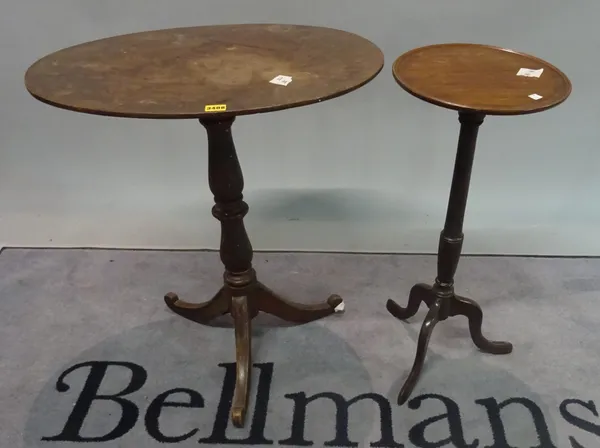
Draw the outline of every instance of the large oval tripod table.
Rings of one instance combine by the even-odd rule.
[[[36,98],[53,106],[84,113],[118,117],[157,119],[198,119],[207,132],[209,186],[215,201],[212,213],[221,223],[220,257],[224,266],[224,284],[213,298],[203,303],[190,303],[181,299],[174,293],[166,293],[165,302],[172,311],[195,322],[204,323],[218,316],[230,313],[234,321],[236,346],[237,380],[231,407],[231,419],[236,426],[243,426],[247,409],[251,359],[250,323],[260,310],[290,322],[304,323],[325,317],[343,308],[342,298],[336,295],[316,304],[301,304],[286,300],[258,281],[252,264],[253,249],[243,223],[249,207],[243,199],[244,180],[230,129],[237,116],[274,111],[316,103],[348,93],[366,84],[382,70],[384,59],[381,50],[368,40],[348,32],[322,27],[270,24],[244,24],[179,28],[136,33],[97,40],[57,51],[35,62],[25,74],[26,89]]]
[[[387,303],[387,310],[398,319],[407,319],[415,315],[422,302],[430,308],[421,327],[413,366],[398,396],[398,404],[402,404],[408,399],[420,376],[432,332],[437,323],[458,315],[467,317],[472,340],[481,351],[493,354],[509,354],[513,347],[509,342],[487,340],[482,333],[483,310],[474,300],[455,294],[454,279],[461,253],[463,241],[463,225],[479,127],[487,115],[513,116],[536,113],[556,107],[567,99],[571,92],[571,82],[558,68],[536,57],[510,50],[486,45],[456,43],[433,45],[414,49],[398,57],[393,65],[393,75],[398,84],[410,94],[428,103],[458,112],[460,128],[445,223],[439,239],[437,269],[437,275],[433,284],[415,284],[409,294],[407,307],[403,308],[391,299]]]

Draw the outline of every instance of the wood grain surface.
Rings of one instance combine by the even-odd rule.
[[[425,101],[444,107],[456,110],[475,111],[491,115],[517,115],[538,112],[556,106],[566,100],[571,92],[571,83],[565,74],[552,65],[536,57],[501,48],[485,45],[457,43],[427,46],[412,50],[400,56],[393,64],[393,75],[400,86],[413,95]],[[540,77],[529,77],[516,75],[521,68],[536,70],[544,69]],[[540,95],[539,99],[533,99],[529,95]]]
[[[367,83],[381,71],[384,61],[382,51],[371,42],[355,34],[329,28],[295,25],[265,24],[241,24],[178,28],[144,32],[106,38],[60,50],[37,61],[28,69],[25,78],[26,89],[37,99],[55,106],[84,113],[140,118],[199,118],[214,114],[240,115],[271,111],[315,103],[347,93]],[[291,76],[293,81],[286,86],[270,83],[278,75]]]

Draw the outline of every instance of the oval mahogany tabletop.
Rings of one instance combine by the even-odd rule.
[[[414,49],[400,56],[393,64],[393,74],[398,84],[411,94],[427,102],[454,110],[474,111],[491,115],[515,115],[539,112],[558,105],[567,99],[571,92],[571,83],[564,73],[552,65],[536,57],[506,49],[485,45],[456,43],[434,45]]]
[[[355,34],[330,28],[295,25],[265,24],[238,24],[179,28],[143,32],[106,38],[70,47],[48,55],[34,63],[25,74],[26,89],[37,99],[54,106],[85,113],[136,118],[198,118],[221,113],[240,115],[278,110],[320,102],[355,90],[373,79],[382,70],[384,59],[381,50],[371,42]],[[286,85],[269,82],[280,75],[293,79]]]

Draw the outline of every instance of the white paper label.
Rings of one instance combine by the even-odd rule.
[[[535,69],[522,68],[517,72],[517,76],[533,77],[538,78],[541,76],[544,70],[543,68],[535,70]]]
[[[535,93],[527,96],[530,96],[528,97],[534,100],[538,100],[544,97],[540,95],[539,95]]]
[[[342,301],[341,303],[337,305],[334,309],[334,312],[343,312],[345,309],[345,303]]]
[[[270,81],[268,82],[275,84],[285,86],[286,86],[293,81],[291,76],[282,75],[278,75]]]

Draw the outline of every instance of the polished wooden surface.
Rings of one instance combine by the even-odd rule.
[[[94,114],[140,118],[197,118],[218,114],[239,115],[270,111],[315,103],[347,93],[365,84],[377,75],[383,67],[383,56],[379,48],[369,41],[355,34],[329,28],[294,25],[264,24],[240,24],[179,28],[144,32],[106,38],[60,50],[37,61],[28,70],[25,76],[26,87],[35,98],[58,107]],[[279,75],[290,76],[293,80],[286,87],[269,82]]]
[[[393,64],[393,75],[400,86],[413,95],[425,101],[450,109],[479,112],[490,115],[517,115],[538,112],[556,106],[564,101],[571,94],[571,83],[564,73],[552,65],[536,57],[506,49],[485,45],[456,43],[434,45],[414,49],[400,56]],[[543,68],[543,73],[539,78],[516,75],[521,68],[537,70]],[[528,96],[534,94],[541,95],[541,99],[535,100]]]

